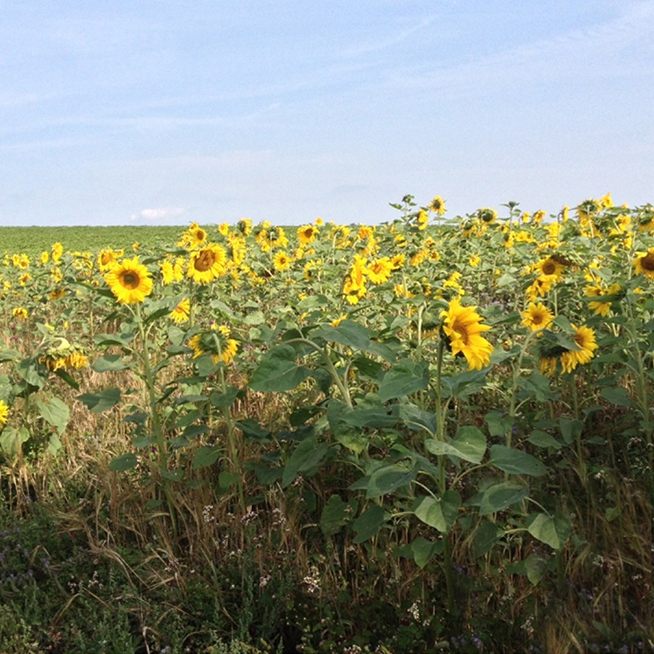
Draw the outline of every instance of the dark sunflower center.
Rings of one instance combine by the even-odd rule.
[[[135,272],[131,271],[127,271],[122,273],[121,278],[121,282],[124,287],[130,290],[133,290],[139,287],[140,279],[139,275]]]
[[[216,255],[210,250],[202,250],[194,262],[194,268],[199,272],[205,272],[209,270],[214,264],[216,260]]]
[[[641,265],[644,270],[650,271],[654,271],[654,254],[649,252],[646,256],[641,259]]]
[[[556,270],[556,264],[552,261],[546,261],[543,265],[542,270],[545,275],[551,275],[555,274]]]

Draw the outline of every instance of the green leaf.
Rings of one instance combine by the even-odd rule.
[[[324,325],[320,328],[312,333],[313,338],[322,338],[327,341],[338,343],[352,348],[352,349],[364,351],[379,356],[389,362],[394,360],[395,356],[393,350],[387,346],[372,339],[369,330],[364,326],[352,320],[344,320],[336,327],[329,325]]]
[[[564,417],[561,417],[559,421],[559,427],[563,438],[566,444],[569,445],[575,441],[581,434],[583,429],[583,423],[581,420]]]
[[[528,489],[523,486],[508,482],[503,482],[492,485],[485,490],[482,497],[479,510],[480,515],[487,515],[501,511],[512,505],[522,501],[528,495]]]
[[[409,403],[401,403],[399,414],[404,423],[411,429],[415,429],[422,428],[432,435],[436,434],[437,430],[437,423],[436,414],[419,409],[417,406]]]
[[[327,452],[329,446],[325,443],[318,443],[317,437],[310,437],[301,442],[294,450],[284,470],[282,478],[282,487],[285,488],[292,483],[300,472],[307,472],[319,464]]]
[[[542,462],[533,456],[525,452],[513,448],[509,448],[503,445],[492,445],[490,452],[490,462],[496,467],[503,471],[511,474],[541,476],[547,474],[547,468]]]
[[[22,444],[26,442],[30,439],[31,435],[27,427],[23,426],[18,429],[11,427],[5,427],[0,434],[0,446],[6,454],[13,457],[18,456],[22,448]]]
[[[479,391],[484,387],[487,369],[468,371],[452,376],[443,376],[441,380],[443,391],[443,397],[446,398],[450,397],[463,398]]]
[[[118,472],[123,471],[134,468],[137,464],[137,456],[133,453],[127,453],[115,458],[110,462],[109,466],[109,470]]]
[[[219,487],[222,489],[228,489],[234,486],[238,486],[241,479],[241,475],[224,470],[219,473],[218,479]]]
[[[265,323],[266,319],[264,313],[260,310],[256,310],[251,313],[246,315],[243,320],[244,324],[252,326],[257,326]]]
[[[486,414],[484,418],[488,426],[489,432],[491,436],[504,436],[512,427],[514,423],[514,418],[507,414],[496,410],[492,410]]]
[[[551,447],[558,450],[563,445],[550,434],[541,430],[535,429],[528,438],[528,441],[538,447],[545,448]]]
[[[454,491],[446,491],[442,498],[434,498],[431,496],[424,496],[415,500],[414,505],[414,510],[415,514],[421,521],[430,526],[435,528],[442,533],[448,533],[456,521],[461,501],[460,495]]]
[[[332,495],[324,506],[320,520],[320,526],[321,530],[325,536],[331,536],[339,532],[347,523],[356,510],[357,506],[357,501],[353,499],[345,503],[339,495]]]
[[[473,426],[464,426],[459,428],[455,437],[452,441],[448,442],[431,439],[426,439],[425,444],[427,450],[436,455],[444,455],[453,456],[470,462],[478,465],[483,459],[486,449],[486,437],[479,429]]]
[[[443,549],[443,545],[442,541],[430,541],[422,537],[417,537],[410,545],[411,552],[413,556],[414,561],[419,568],[423,569],[434,555],[441,552]]]
[[[633,407],[634,403],[630,397],[628,391],[623,387],[604,387],[600,392],[601,397],[615,405],[627,407]]]
[[[379,387],[378,394],[382,403],[391,399],[405,396],[418,391],[426,389],[429,383],[429,364],[425,361],[416,362],[406,359],[396,364],[387,371]]]
[[[0,353],[0,363],[10,361],[14,361],[20,358],[20,353],[15,350],[2,350]]]
[[[227,388],[225,393],[211,393],[210,398],[209,398],[212,404],[217,407],[223,409],[229,408],[235,401],[239,392],[239,387],[231,385],[227,387]]]
[[[473,554],[474,558],[479,558],[489,552],[492,548],[501,538],[504,534],[504,531],[492,522],[485,520],[475,530],[472,543]]]
[[[121,355],[116,354],[97,358],[90,368],[98,373],[103,373],[109,371],[121,371],[129,367],[124,363]]]
[[[44,387],[49,373],[47,371],[36,359],[27,358],[21,360],[16,364],[15,369],[20,378],[27,382],[29,384],[40,389]]]
[[[361,433],[360,431],[342,431],[336,435],[337,442],[353,452],[359,454],[364,451],[369,442],[369,438]]]
[[[408,469],[404,466],[393,464],[376,469],[370,477],[366,495],[368,499],[379,497],[392,492],[397,489],[410,483],[417,476],[417,468]]]
[[[194,453],[192,466],[194,470],[211,466],[219,459],[221,448],[214,446],[201,446]]]
[[[356,535],[352,541],[356,544],[364,542],[378,533],[385,520],[385,512],[383,508],[377,504],[373,504],[364,511],[354,522],[353,527]]]
[[[557,551],[561,550],[570,534],[571,529],[569,523],[564,519],[558,516],[551,516],[541,513],[533,513],[527,519],[527,530],[533,537],[545,543]]]
[[[48,441],[47,450],[50,454],[55,455],[58,453],[62,446],[62,443],[59,437],[56,433],[52,433]]]
[[[37,400],[36,403],[40,411],[42,417],[51,425],[56,428],[59,434],[63,433],[68,423],[70,415],[69,407],[59,398],[53,396],[48,403]]]
[[[161,472],[161,476],[165,479],[175,482],[181,481],[184,477],[184,471],[181,469],[175,468],[177,469],[163,470]]]
[[[121,398],[121,391],[117,388],[112,388],[96,393],[87,393],[76,397],[76,399],[84,403],[91,412],[95,413],[101,413],[108,410],[117,404]]]
[[[253,390],[261,392],[283,392],[293,390],[312,373],[307,367],[297,365],[295,349],[289,345],[280,345],[269,351],[251,377],[249,385]]]

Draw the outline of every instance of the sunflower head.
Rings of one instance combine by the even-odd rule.
[[[143,302],[147,296],[151,294],[153,287],[152,279],[149,271],[144,265],[139,263],[139,258],[137,256],[132,259],[125,259],[121,262],[114,265],[104,277],[111,290],[119,302],[127,304],[133,304]]]
[[[635,268],[635,273],[643,275],[649,279],[654,279],[654,248],[650,248],[647,252],[639,253],[638,257],[632,261],[632,264]]]

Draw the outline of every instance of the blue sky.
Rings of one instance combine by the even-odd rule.
[[[340,223],[388,221],[396,216],[388,205],[410,192],[423,205],[438,193],[446,199],[449,217],[516,200],[522,209],[551,211],[611,192],[615,202],[636,205],[654,202],[654,1],[632,0],[345,0],[135,0],[128,2],[101,0],[0,0],[0,225],[25,225],[221,223],[246,218],[298,225],[320,217]]]

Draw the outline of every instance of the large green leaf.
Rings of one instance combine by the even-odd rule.
[[[136,455],[132,453],[126,453],[115,458],[110,462],[109,466],[109,470],[114,471],[123,471],[134,468],[137,464],[138,461]]]
[[[122,355],[115,354],[97,358],[91,367],[96,373],[103,373],[109,371],[119,371],[128,367],[123,361]]]
[[[488,553],[504,534],[504,531],[494,523],[486,520],[483,520],[476,529],[473,536],[472,546],[474,558],[478,558]]]
[[[101,413],[108,410],[117,404],[121,398],[121,392],[119,388],[112,388],[96,393],[87,393],[76,397],[76,399],[84,403],[90,411],[97,413]]]
[[[312,373],[309,369],[296,363],[296,350],[289,345],[279,345],[268,352],[250,379],[249,385],[253,390],[261,392],[286,392],[294,389]]]
[[[329,446],[325,443],[318,443],[317,437],[310,437],[301,442],[294,450],[284,470],[282,478],[282,487],[287,487],[294,481],[300,472],[306,472],[318,465],[327,452]]]
[[[503,471],[511,474],[541,476],[547,474],[547,468],[542,462],[533,456],[523,451],[501,445],[492,445],[490,452],[490,462],[496,467]]]
[[[443,541],[430,541],[422,537],[418,537],[410,544],[410,548],[414,561],[419,568],[423,569],[434,555],[441,552],[443,549]]]
[[[557,516],[551,516],[541,513],[530,514],[527,520],[527,531],[534,537],[547,544],[555,550],[560,551],[563,547],[569,536],[571,531],[569,523],[561,517]]]
[[[320,520],[320,526],[321,530],[325,536],[330,536],[337,533],[349,522],[357,507],[357,503],[356,499],[352,499],[348,502],[344,502],[339,495],[332,495],[324,506]]]
[[[625,387],[605,387],[600,391],[600,395],[609,402],[618,406],[633,407],[634,403]]]
[[[417,517],[426,524],[435,528],[442,533],[448,533],[456,521],[461,501],[460,495],[455,491],[446,491],[442,498],[435,498],[431,496],[424,496],[420,498],[416,498],[414,505],[414,510]]]
[[[528,489],[523,486],[508,482],[502,482],[488,487],[484,492],[481,501],[479,511],[479,515],[488,515],[505,509],[512,505],[521,501],[528,495]]]
[[[378,394],[382,402],[395,398],[405,396],[418,391],[426,389],[429,383],[429,366],[426,361],[414,362],[407,359],[396,364],[387,371],[379,387]]]
[[[36,403],[43,418],[51,425],[56,428],[60,435],[62,434],[68,423],[70,415],[69,407],[59,398],[53,396],[47,403],[39,400]]]
[[[373,472],[368,482],[367,495],[368,498],[375,498],[392,492],[397,489],[410,483],[416,477],[417,469],[413,467],[409,469],[405,466],[397,464],[392,464],[378,469]]]
[[[202,446],[195,451],[192,465],[193,469],[198,469],[212,466],[219,458],[222,448],[215,446]]]
[[[438,455],[445,455],[452,456],[477,464],[481,462],[484,456],[486,449],[486,438],[482,431],[473,426],[464,426],[459,428],[455,437],[452,441],[447,442],[434,439],[426,439],[425,444],[426,448],[433,454]]]
[[[5,453],[11,456],[16,456],[21,452],[22,444],[28,441],[31,435],[27,427],[23,426],[17,429],[13,427],[5,427],[0,434],[0,446]]]
[[[364,326],[352,320],[344,320],[336,327],[329,325],[325,325],[311,333],[313,338],[322,338],[327,341],[338,343],[352,348],[352,349],[364,351],[381,357],[387,361],[392,361],[395,357],[393,350],[387,346],[372,339],[369,330]]]
[[[364,511],[354,522],[353,527],[356,535],[352,541],[356,544],[364,542],[378,533],[385,520],[385,512],[382,506],[373,504]]]

